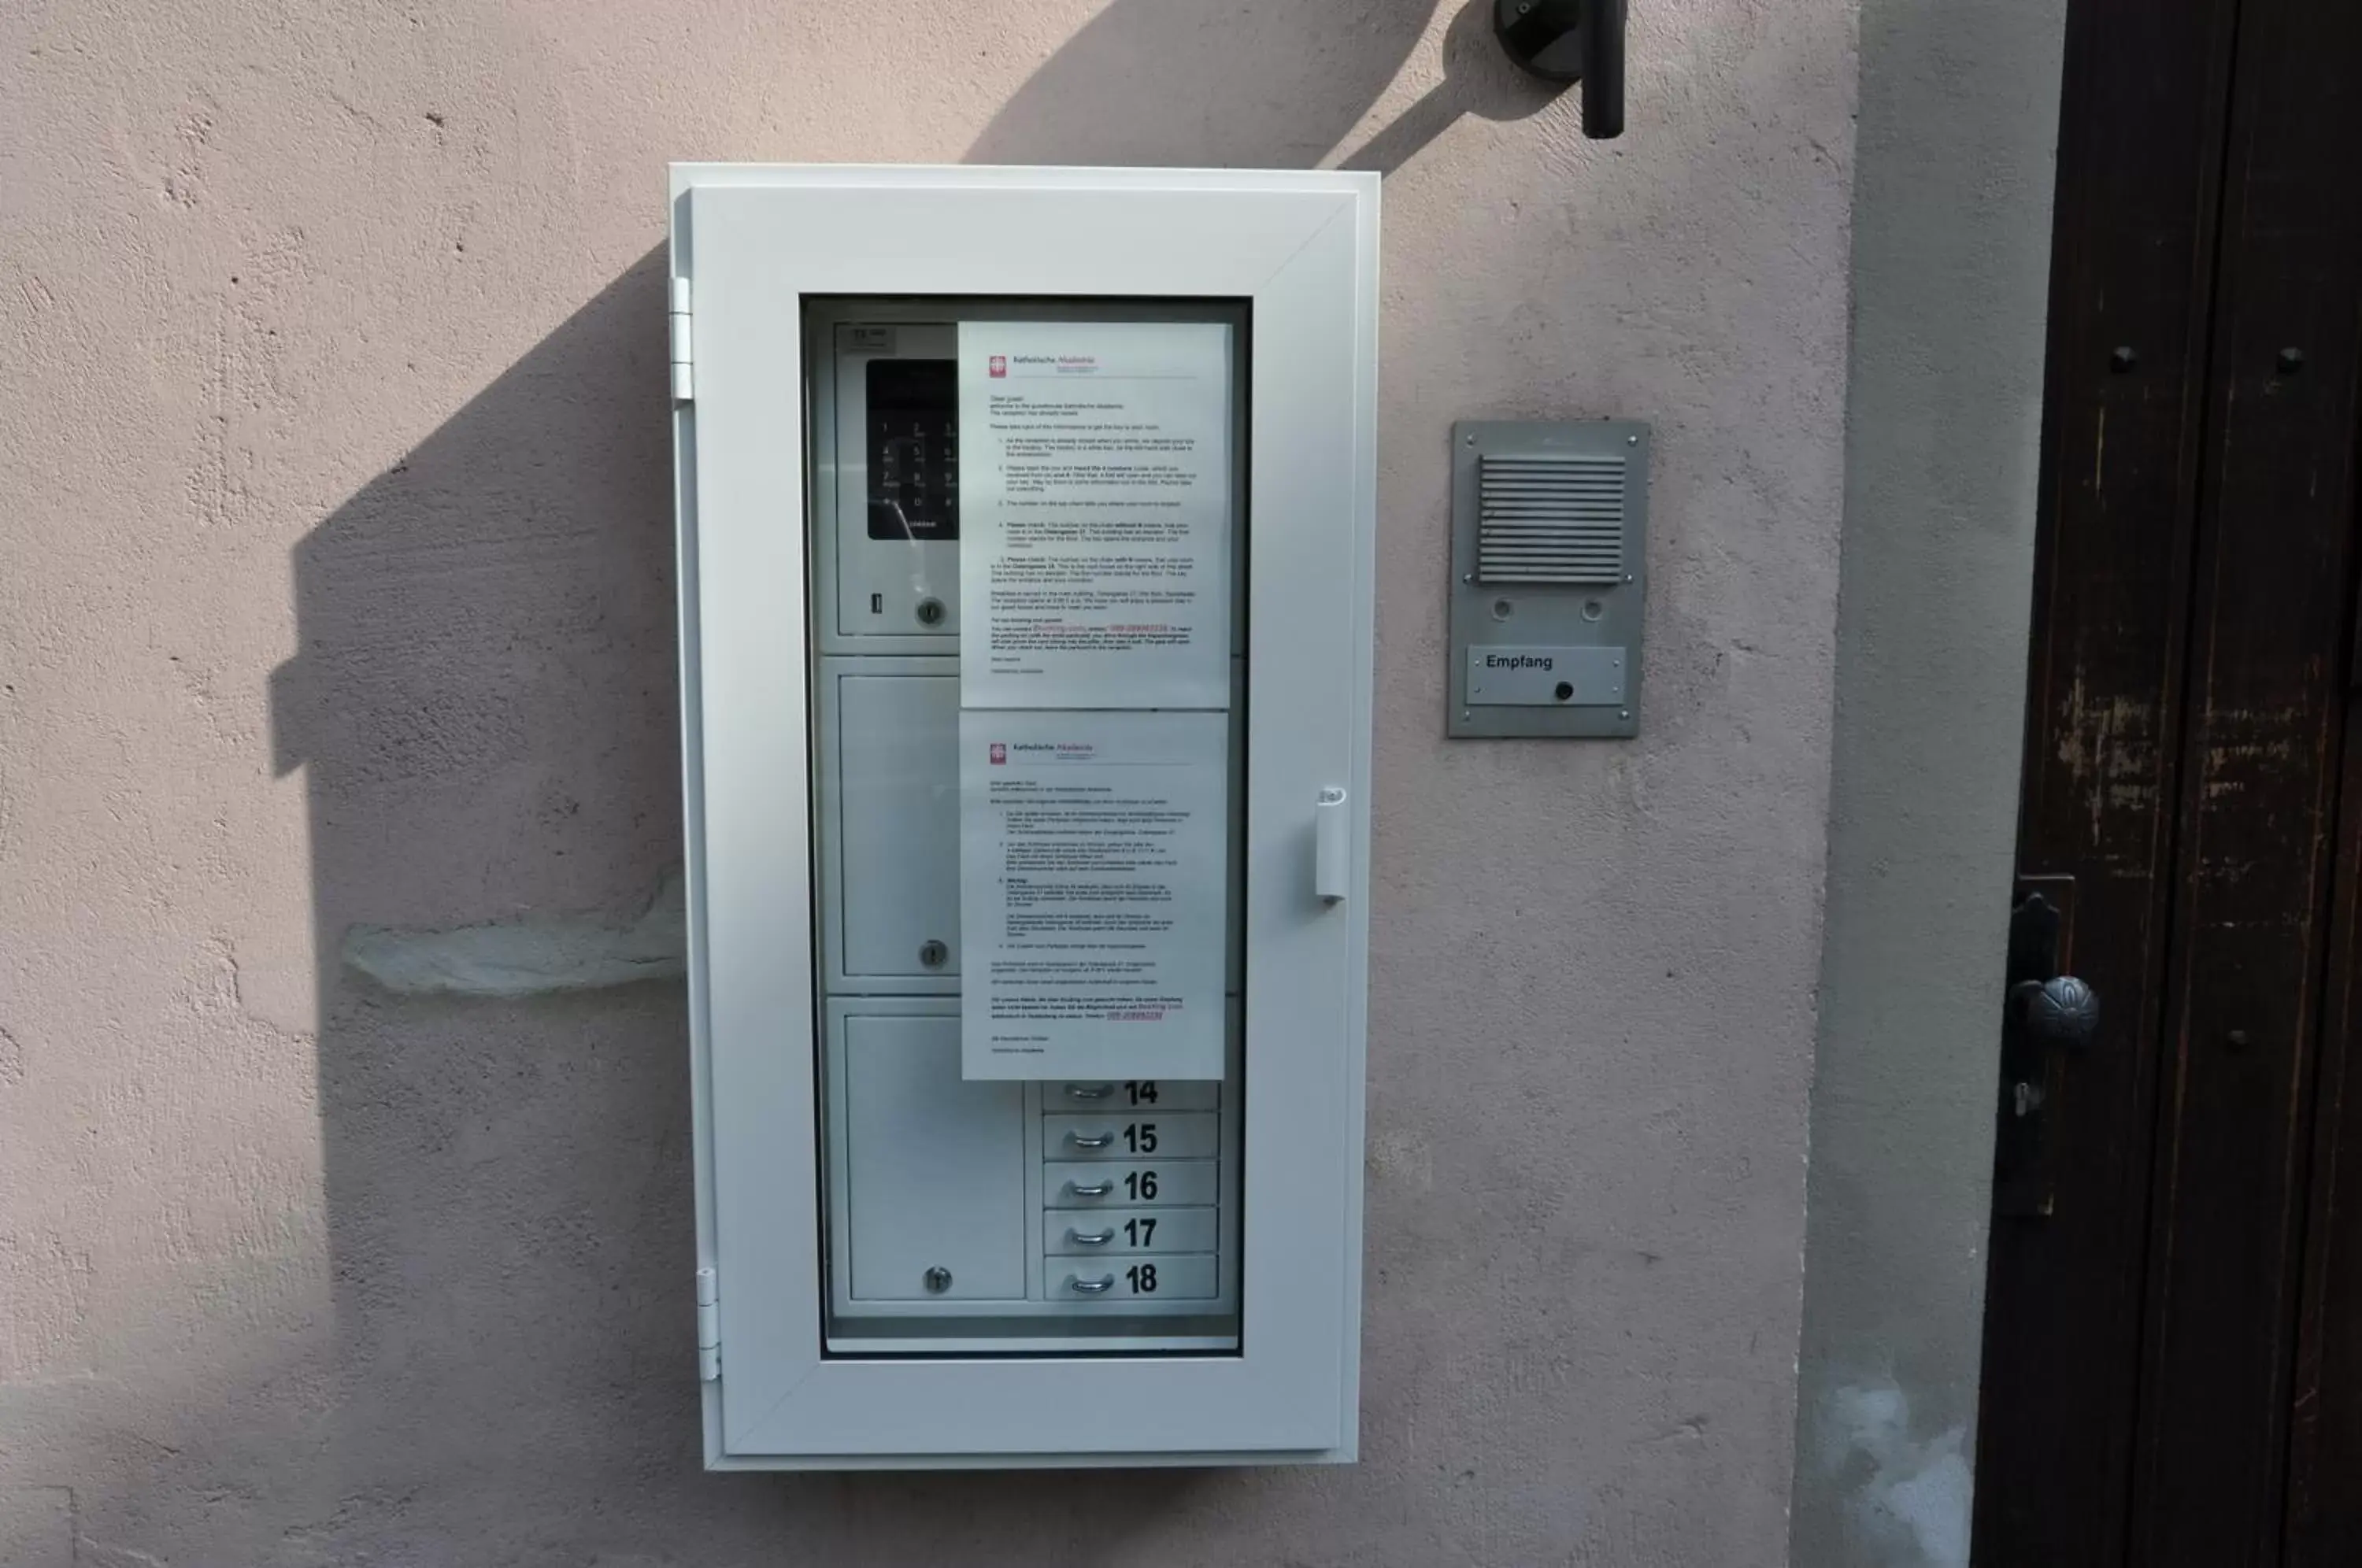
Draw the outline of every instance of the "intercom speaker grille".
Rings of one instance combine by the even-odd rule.
[[[1480,458],[1477,576],[1485,582],[1581,585],[1618,583],[1624,577],[1626,460],[1622,456],[1557,453],[1485,454]]]

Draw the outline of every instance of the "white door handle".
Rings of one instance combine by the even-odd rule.
[[[1331,787],[1321,790],[1315,804],[1315,894],[1326,903],[1334,904],[1342,900],[1349,891],[1351,877],[1348,796],[1343,789]]]

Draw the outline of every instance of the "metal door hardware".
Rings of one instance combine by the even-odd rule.
[[[2065,1079],[2074,1055],[2089,1047],[2098,1033],[2100,998],[2087,982],[2061,971],[2068,958],[2074,885],[2070,878],[2023,878],[2010,922],[1995,1154],[1995,1204],[1998,1214],[2048,1215],[2055,1208],[2056,1147],[2065,1110]]]

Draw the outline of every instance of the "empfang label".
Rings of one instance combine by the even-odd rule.
[[[1506,655],[1489,654],[1485,658],[1485,667],[1489,670],[1510,670],[1531,669],[1548,672],[1554,668],[1554,660],[1551,657],[1530,655]]]

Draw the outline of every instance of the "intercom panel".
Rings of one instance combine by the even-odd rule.
[[[823,647],[834,651],[931,646],[924,640],[958,635],[959,491],[955,324],[951,322],[873,320],[833,322],[813,347],[815,358],[823,357],[820,443],[832,480],[816,555],[822,571],[834,579],[833,591],[815,607]]]
[[[1447,734],[1455,737],[1618,738],[1638,734],[1645,595],[1650,449],[1647,425],[1628,420],[1575,422],[1462,421],[1453,427],[1452,581],[1450,619]]]

